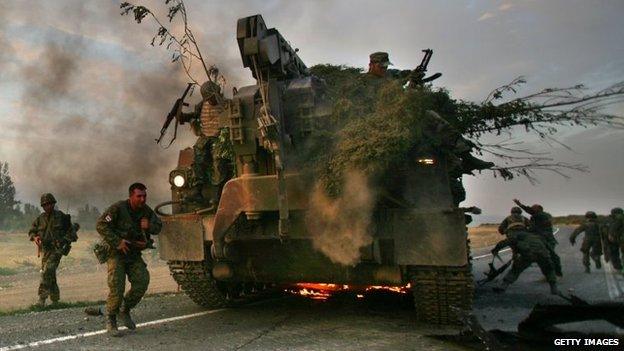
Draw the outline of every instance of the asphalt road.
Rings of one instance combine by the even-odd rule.
[[[527,317],[534,305],[538,303],[566,303],[562,298],[549,294],[549,286],[535,263],[523,273],[519,279],[502,294],[493,292],[492,287],[498,285],[498,280],[476,288],[475,297],[474,312],[480,322],[485,329],[498,329],[510,331],[515,331],[518,323]],[[584,267],[581,262],[582,256],[580,249],[583,234],[578,238],[575,246],[570,245],[569,238],[572,228],[568,227],[561,227],[556,234],[558,243],[556,251],[562,259],[563,275],[558,281],[560,291],[566,294],[573,294],[589,302],[610,301],[617,301],[624,302],[624,277],[620,274],[614,272],[610,265],[602,262],[603,269],[595,269],[592,262],[591,274],[584,273]],[[620,332],[608,322],[594,321],[582,323],[573,323],[566,325],[563,329],[603,332]],[[473,261],[473,270],[476,281],[484,277],[483,272],[488,270],[487,264],[491,261],[491,255]],[[500,255],[505,262],[510,258],[511,252],[506,252]],[[480,256],[489,250],[481,250],[473,255],[476,257]],[[496,266],[502,264],[497,259]]]
[[[416,322],[405,301],[398,297],[381,296],[376,299],[360,299],[347,295],[323,302],[291,296],[230,309],[207,311],[197,306],[182,294],[146,298],[135,311],[135,320],[142,325],[134,332],[126,332],[122,338],[112,338],[103,333],[104,318],[84,315],[82,307],[69,309],[0,317],[0,351],[5,351],[32,348],[39,350],[185,350],[422,350],[466,350],[467,347],[429,336],[458,333],[456,329],[424,325]],[[502,296],[491,291],[492,284],[477,288],[474,313],[486,329],[515,330],[517,323],[527,316],[535,303],[561,302],[560,298],[549,295],[548,284],[543,280],[538,267],[530,267]],[[623,299],[618,287],[624,283],[613,279],[616,275],[595,270],[590,274],[583,273],[578,247],[571,247],[567,240],[571,229],[563,228],[558,234],[560,244],[557,249],[563,259],[564,275],[560,282],[562,291],[573,289],[575,294],[589,301]],[[580,325],[575,324],[568,327],[614,332],[614,328],[605,322],[593,322]],[[486,257],[474,261],[475,278],[480,278],[490,259]]]

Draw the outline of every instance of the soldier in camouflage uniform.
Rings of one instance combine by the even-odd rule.
[[[621,208],[613,208],[607,222],[606,233],[607,231],[607,245],[609,252],[610,260],[613,268],[619,271],[623,270],[621,254],[624,255],[624,210]]]
[[[600,257],[602,254],[602,247],[601,243],[600,230],[596,213],[592,211],[589,211],[585,214],[586,220],[572,232],[569,239],[572,245],[575,245],[576,237],[581,233],[585,233],[581,247],[581,251],[583,254],[582,262],[585,267],[585,272],[590,274],[590,256],[594,260],[596,268],[600,269],[601,267]]]
[[[38,291],[39,299],[38,305],[44,307],[46,300],[49,296],[53,305],[59,302],[60,294],[56,276],[56,271],[59,265],[65,247],[71,242],[76,240],[72,232],[71,220],[69,216],[54,208],[57,201],[52,194],[46,193],[41,196],[41,202],[44,212],[35,219],[29,232],[30,240],[34,242],[39,248],[42,254],[41,269],[42,270],[40,283]]]
[[[130,315],[130,310],[137,305],[148,288],[149,280],[149,274],[146,265],[141,256],[141,251],[147,248],[150,243],[150,236],[158,234],[162,227],[162,223],[151,208],[146,205],[146,186],[140,183],[134,183],[129,188],[129,198],[118,202],[110,206],[98,219],[96,229],[110,249],[109,256],[107,261],[109,294],[106,305],[107,321],[106,326],[108,333],[117,336],[117,314],[127,328],[135,330],[136,326]],[[124,297],[126,275],[131,285],[130,289]]]
[[[219,85],[209,80],[201,86],[200,90],[202,97],[202,101],[196,105],[194,112],[182,114],[181,121],[190,123],[193,131],[198,138],[193,147],[193,162],[192,167],[194,179],[190,186],[193,190],[184,201],[201,204],[206,203],[218,203],[219,197],[225,182],[231,178],[232,172],[231,160],[228,159],[228,146],[224,145],[230,138],[221,134],[226,131],[219,129],[219,117],[223,112],[222,106],[223,96]]]
[[[551,255],[551,258],[554,265],[556,275],[562,277],[562,272],[561,260],[555,250],[555,247],[558,243],[554,236],[553,228],[550,214],[544,211],[542,206],[538,204],[535,204],[530,207],[522,204],[518,199],[514,199],[515,203],[526,212],[531,215],[529,231],[530,231],[539,235],[545,240],[546,245]]]
[[[514,253],[512,266],[510,270],[503,279],[502,284],[492,289],[497,292],[505,292],[506,288],[518,279],[519,275],[533,263],[537,263],[540,269],[546,278],[550,286],[551,294],[560,294],[557,286],[555,273],[549,250],[544,242],[539,235],[527,231],[524,222],[517,221],[508,226],[505,231],[507,238],[503,241],[504,244],[496,246],[492,253],[496,255],[499,249],[507,245],[511,247]]]
[[[500,224],[498,228],[498,232],[502,235],[507,234],[507,231],[516,227],[528,228],[530,223],[528,218],[522,216],[522,211],[520,207],[512,207],[511,211],[509,216],[504,219]]]

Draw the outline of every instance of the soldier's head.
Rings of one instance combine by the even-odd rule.
[[[542,206],[538,204],[535,204],[531,206],[531,209],[535,212],[539,213],[543,212],[543,208]]]
[[[520,215],[522,212],[521,208],[516,206],[515,206],[513,207],[512,207],[510,212],[511,212],[512,215]]]
[[[388,53],[384,52],[376,52],[369,55],[369,73],[379,77],[383,77],[386,73],[388,66],[393,64],[389,60]]]
[[[137,209],[141,208],[145,205],[147,196],[146,189],[145,185],[137,182],[130,185],[129,190],[129,202],[132,209]]]
[[[41,205],[44,210],[48,214],[52,212],[57,201],[56,200],[54,196],[50,193],[45,193],[41,196],[40,203]]]
[[[624,210],[622,208],[616,207],[611,210],[611,215],[615,216],[616,215],[620,215],[624,214]]]
[[[597,214],[593,211],[587,211],[585,215],[586,218],[591,219],[597,219]]]

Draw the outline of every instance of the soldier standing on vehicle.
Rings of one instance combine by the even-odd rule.
[[[548,213],[544,211],[542,206],[538,204],[535,204],[530,207],[522,204],[518,199],[514,199],[513,201],[526,212],[531,215],[530,222],[530,226],[529,230],[541,236],[545,241],[547,247],[551,255],[551,258],[554,265],[556,275],[562,277],[562,272],[561,260],[555,250],[555,247],[558,243],[554,236],[552,222],[552,216]]]
[[[619,208],[613,208],[607,222],[607,245],[609,252],[610,260],[614,269],[621,271],[623,268],[621,255],[624,255],[624,209],[617,207]]]
[[[107,331],[114,336],[118,336],[117,329],[117,315],[128,329],[135,330],[136,326],[131,317],[130,312],[140,301],[148,288],[149,280],[149,274],[146,265],[141,256],[141,251],[147,248],[150,244],[150,235],[157,235],[162,227],[162,223],[150,207],[146,205],[146,186],[140,183],[134,183],[129,188],[129,198],[118,202],[110,206],[100,217],[97,222],[97,230],[110,249],[107,260],[109,293],[106,304],[107,319],[106,324]],[[130,289],[124,297],[126,275],[131,285]]]
[[[512,266],[510,270],[503,279],[501,285],[492,289],[496,292],[503,292],[514,282],[518,279],[519,275],[533,263],[537,263],[540,269],[546,278],[550,286],[551,294],[560,294],[557,286],[554,268],[550,253],[545,243],[539,235],[527,231],[526,225],[521,222],[514,222],[514,226],[508,226],[505,233],[507,237],[492,250],[492,255],[498,255],[498,250],[507,245],[511,247],[514,253]]]
[[[41,278],[38,293],[39,297],[38,306],[42,307],[45,306],[46,300],[49,296],[53,305],[58,303],[60,297],[60,293],[56,277],[56,271],[64,254],[68,253],[69,244],[77,239],[72,229],[71,220],[70,216],[60,211],[55,209],[56,199],[51,193],[46,193],[41,196],[41,205],[44,212],[35,219],[29,232],[30,240],[34,242],[38,250],[38,257],[41,256]]]
[[[571,233],[570,238],[570,243],[575,246],[576,238],[580,233],[585,233],[582,244],[581,249],[583,256],[582,262],[585,267],[585,272],[590,274],[590,256],[594,261],[597,269],[601,268],[600,256],[602,255],[602,248],[600,234],[600,230],[596,213],[592,211],[588,211],[585,215],[586,220]]]
[[[194,192],[184,201],[200,203],[207,202],[217,205],[224,183],[231,178],[232,174],[231,160],[227,159],[225,150],[228,146],[219,139],[222,131],[219,125],[219,118],[223,111],[222,102],[224,98],[220,86],[211,80],[201,84],[200,92],[203,100],[195,106],[195,111],[188,113],[182,113],[180,120],[183,123],[189,122],[193,131],[198,138],[193,147],[193,161],[192,166],[194,182],[192,186]]]

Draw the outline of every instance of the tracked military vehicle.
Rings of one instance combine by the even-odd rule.
[[[268,28],[260,15],[239,19],[236,34],[243,65],[250,70],[257,83],[238,89],[230,99],[206,94],[204,106],[212,111],[198,114],[202,127],[217,123],[227,130],[233,153],[234,173],[224,184],[213,183],[201,185],[197,161],[198,147],[181,150],[177,168],[170,175],[173,211],[166,216],[159,205],[157,210],[163,217],[163,229],[158,238],[161,258],[168,262],[174,278],[191,299],[205,307],[222,307],[236,296],[258,290],[267,285],[309,282],[366,286],[379,285],[406,287],[412,291],[418,319],[435,323],[453,323],[456,317],[453,307],[471,309],[473,288],[463,211],[454,205],[444,156],[435,152],[414,156],[412,160],[393,172],[385,193],[401,194],[402,202],[378,200],[371,217],[370,233],[372,242],[360,250],[360,259],[353,265],[344,265],[334,262],[312,245],[315,234],[306,223],[313,183],[300,169],[298,162],[305,140],[326,126],[331,109],[325,98],[323,81],[312,75],[297,53],[276,29]]]

